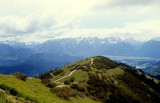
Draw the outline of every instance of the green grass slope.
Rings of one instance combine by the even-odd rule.
[[[88,98],[79,98],[81,97],[73,98],[69,99],[71,100],[66,100],[57,96],[55,96],[57,95],[50,92],[50,88],[47,87],[43,84],[42,84],[40,79],[33,78],[29,78],[25,81],[23,81],[19,79],[12,75],[0,75],[0,84],[4,84],[11,88],[14,88],[22,95],[20,99],[19,97],[10,97],[8,92],[8,94],[6,93],[0,94],[0,103],[13,103],[11,102],[15,103],[19,101],[20,102],[25,103],[26,101],[24,97],[26,97],[31,100],[34,100],[39,103],[82,103],[86,102],[90,103],[94,103],[94,101]],[[15,98],[18,100],[16,101],[15,102]],[[2,102],[4,101],[9,101],[7,102]],[[28,103],[30,103],[29,101]]]
[[[76,84],[77,86],[73,88],[81,92],[85,92],[89,97],[95,100],[103,102],[119,102],[140,103],[155,103],[159,101],[160,100],[160,96],[159,92],[154,89],[149,85],[148,85],[146,81],[141,79],[139,75],[134,72],[133,72],[128,68],[124,66],[122,66],[115,62],[110,60],[110,59],[100,56],[95,56],[97,57],[87,58],[85,59],[69,65],[62,68],[60,68],[64,71],[58,75],[54,76],[49,80],[54,82],[54,81],[58,80],[57,84],[61,85],[61,84],[66,81],[70,81],[72,77],[73,78],[75,79],[74,82],[71,82],[67,85],[71,87]],[[73,74],[69,76],[69,74],[74,70],[75,70]],[[64,77],[67,76],[66,78],[60,79],[60,78]]]
[[[38,103],[100,103],[98,102],[107,103],[158,103],[160,99],[160,86],[159,81],[154,82],[153,78],[149,79],[151,77],[147,76],[140,71],[128,66],[124,64],[119,64],[105,57],[101,56],[95,56],[97,57],[92,57],[81,60],[72,64],[66,66],[60,69],[48,72],[43,74],[38,77],[41,79],[35,78],[29,78],[25,81],[20,80],[16,76],[12,75],[0,75],[0,103],[23,103],[27,102],[28,103],[32,103],[31,101]],[[18,93],[16,96],[12,94]],[[5,92],[2,90],[1,89],[5,89]]]

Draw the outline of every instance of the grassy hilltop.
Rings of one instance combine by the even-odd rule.
[[[28,77],[26,81],[21,80],[13,75],[0,75],[0,103],[17,103],[15,102],[22,103],[33,103],[31,102],[40,103],[94,103],[103,102],[103,103],[107,102],[117,103],[121,102],[136,103],[157,103],[160,99],[159,80],[156,85],[152,79],[147,79],[145,74],[140,71],[128,66],[124,64],[119,64],[107,58],[100,56],[93,57],[87,58],[53,71],[50,71],[40,75],[38,78],[34,78]]]

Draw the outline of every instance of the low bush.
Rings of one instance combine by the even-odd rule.
[[[56,76],[57,75],[61,74],[63,71],[62,69],[55,69],[52,74]]]
[[[18,95],[18,91],[14,88],[11,88],[10,90],[10,94],[15,96]]]
[[[7,92],[10,88],[4,84],[0,84],[0,88],[4,90],[7,90]]]
[[[43,73],[38,76],[39,79],[47,79],[52,78],[51,72],[50,71],[48,72]]]
[[[85,89],[77,84],[72,84],[71,88],[75,89],[82,92],[85,92]]]
[[[42,78],[41,83],[46,85],[50,83],[50,80],[48,79],[43,79]]]
[[[56,87],[57,86],[56,83],[51,83],[49,79],[43,79],[42,78],[41,83],[46,85],[47,87],[52,88]]]
[[[0,84],[0,89],[4,90],[5,91],[10,93],[10,94],[15,96],[18,95],[18,91],[14,88],[11,88],[4,84]]]
[[[70,80],[66,80],[65,79],[64,84],[70,84],[72,82]]]
[[[24,81],[26,81],[27,77],[27,75],[26,74],[22,74],[18,72],[16,73],[10,74],[16,76],[18,78]]]
[[[54,88],[58,85],[55,83],[50,83],[46,85],[48,86],[46,87]]]
[[[70,80],[72,82],[76,81],[75,80],[75,77],[71,77]]]
[[[63,70],[61,69],[56,68],[56,69],[48,71],[48,72],[43,73],[38,76],[37,77],[37,78],[44,79],[49,79],[53,77],[54,76],[61,74],[63,75],[62,72],[63,74]]]
[[[71,68],[70,71],[74,71],[75,69],[76,68]]]
[[[66,88],[52,88],[51,91],[52,92],[56,94],[57,94],[57,96],[61,97],[67,100],[71,97],[74,97],[78,95],[78,93],[69,88],[65,87]]]

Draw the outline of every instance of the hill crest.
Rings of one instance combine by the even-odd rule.
[[[138,70],[124,64],[120,64],[113,61],[105,57],[101,56],[97,56],[93,57],[89,57],[85,59],[76,62],[68,65],[59,69],[58,69],[41,74],[38,78],[29,78],[25,81],[20,80],[12,75],[0,75],[0,83],[4,84],[9,87],[15,88],[18,92],[23,94],[23,100],[29,98],[29,100],[39,102],[44,102],[48,103],[52,101],[59,102],[59,103],[64,102],[68,103],[73,102],[82,103],[86,102],[91,103],[95,102],[95,103],[99,102],[106,103],[106,102],[119,103],[123,102],[128,103],[158,103],[160,99],[160,85],[157,81],[157,84],[153,83],[153,78],[149,79],[146,78],[146,74]]]
[[[128,67],[124,65],[123,66],[105,57],[101,56],[96,56],[94,57],[90,57],[79,61],[61,68],[62,72],[61,73],[50,78],[50,81],[57,81],[54,83],[56,83],[61,87],[68,87],[83,93],[90,96],[92,99],[101,101],[102,102],[131,102],[129,101],[137,102],[135,101],[141,102],[152,103],[154,100],[156,103],[160,96],[158,92],[149,85],[148,86],[148,81],[149,81],[146,77],[146,75],[142,80],[143,74],[141,71],[135,69],[131,67]],[[139,72],[141,75],[137,74]],[[145,92],[145,91],[149,91],[150,92]]]

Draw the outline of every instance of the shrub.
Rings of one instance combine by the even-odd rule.
[[[75,69],[76,68],[71,68],[70,71],[74,71]]]
[[[53,71],[53,75],[55,75],[55,76],[60,74],[64,71],[61,69],[56,69]]]
[[[63,71],[60,75],[60,76],[64,76],[65,74]]]
[[[70,84],[72,82],[70,80],[66,80],[65,79],[64,84]]]
[[[19,77],[21,80],[26,81],[27,77],[27,75],[25,74],[21,74]]]
[[[19,93],[18,92],[15,88],[11,88],[10,90],[10,94],[15,96]]]
[[[16,73],[10,74],[16,76],[18,78],[24,81],[26,81],[27,77],[27,75],[26,74],[22,74],[18,72]]]
[[[0,88],[4,90],[5,91],[7,91],[12,95],[16,96],[18,93],[18,92],[15,88],[11,88],[4,84],[0,84]]]
[[[47,84],[47,87],[53,88],[57,86],[56,83],[51,83]]]
[[[10,88],[4,84],[0,84],[0,88],[4,90],[9,90]]]
[[[62,71],[64,70],[60,69],[56,68],[56,69],[48,71],[48,72],[43,73],[38,76],[38,78],[43,79],[49,79],[53,77],[54,74],[55,76],[60,74],[64,72]],[[62,74],[62,75],[63,75],[64,74]]]
[[[83,87],[79,86],[78,86],[77,90],[83,92],[85,92],[85,89]]]
[[[74,97],[78,95],[78,93],[69,88],[65,87],[66,88],[52,88],[51,91],[52,92],[56,94],[57,94],[57,96],[61,97],[67,100],[71,97]]]
[[[72,82],[76,81],[75,80],[75,77],[71,77],[70,80]]]
[[[46,85],[50,83],[50,80],[48,79],[42,79],[41,82],[42,84],[46,84]]]
[[[71,88],[75,89],[82,92],[85,92],[85,89],[77,84],[72,84]]]
[[[56,87],[57,86],[56,83],[51,83],[49,79],[43,79],[42,78],[41,83],[46,85],[47,87],[52,88]]]
[[[43,79],[47,79],[52,78],[52,76],[50,72],[46,72],[41,74],[38,76],[38,78]]]

